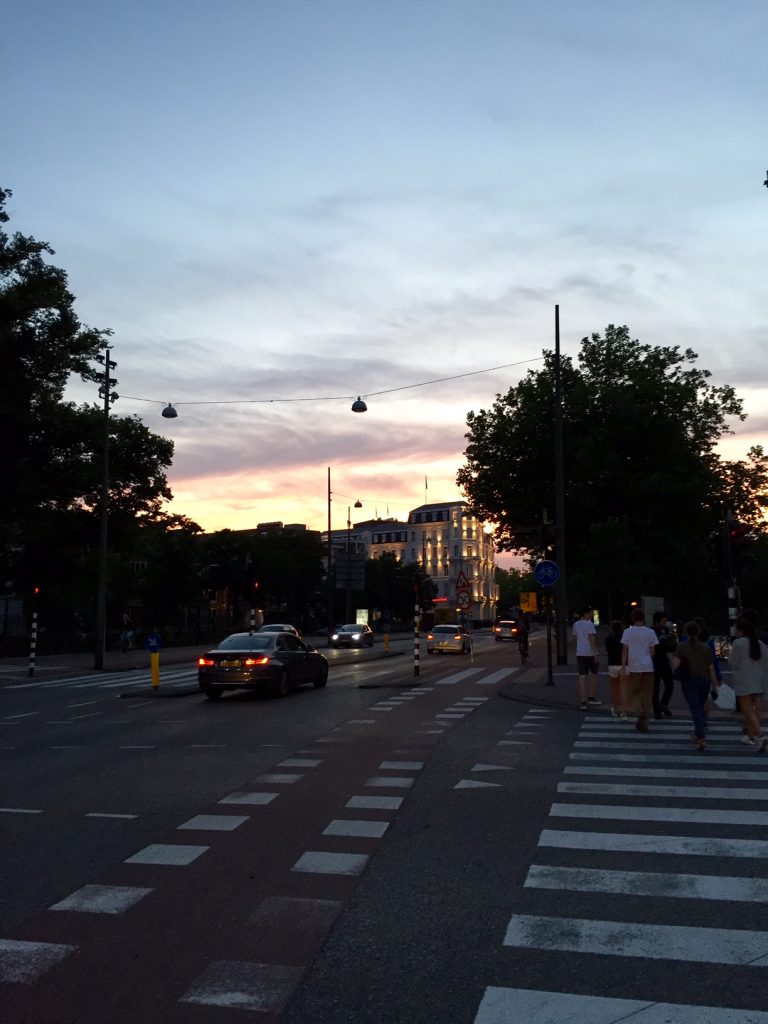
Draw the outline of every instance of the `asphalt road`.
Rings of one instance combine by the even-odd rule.
[[[542,684],[540,640],[532,670],[520,671],[515,649],[485,640],[473,657],[425,658],[417,680],[406,657],[335,666],[325,691],[304,690],[282,701],[232,694],[213,704],[196,695],[169,700],[120,697],[109,679],[0,690],[0,743],[2,747],[0,1007],[1,1024],[227,1023],[250,1018],[291,1024],[383,1022],[481,1024],[605,1024],[628,1020],[642,1024],[768,1024],[768,926],[762,927],[768,895],[768,759],[740,745],[738,723],[720,719],[706,754],[694,751],[683,711],[643,736],[598,708],[586,715],[575,709],[573,672],[559,669],[554,690]]]

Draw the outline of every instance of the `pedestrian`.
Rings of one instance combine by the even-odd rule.
[[[672,716],[669,705],[673,692],[673,677],[669,654],[674,652],[676,642],[669,632],[667,615],[662,611],[656,611],[653,616],[653,629],[657,637],[657,643],[653,658],[654,681],[653,696],[653,707],[655,719]],[[663,693],[661,690],[663,683]]]
[[[597,706],[603,703],[596,698],[597,678],[597,655],[596,630],[593,619],[593,610],[589,606],[580,612],[579,617],[573,626],[573,633],[576,639],[576,650],[580,706],[580,710],[587,710],[588,706]],[[590,675],[590,694],[587,699],[586,681]]]
[[[722,673],[716,647],[705,620],[700,616],[694,616],[693,620],[699,627],[699,641],[706,643],[712,653],[714,670],[716,679],[714,689],[712,693],[716,695],[722,681]],[[710,706],[709,701],[706,701],[704,709],[705,716],[709,714]]]
[[[613,717],[619,717],[624,720],[628,720],[627,677],[626,671],[622,664],[622,637],[625,626],[620,620],[615,620],[610,623],[609,632],[605,642],[608,659],[608,668],[611,692],[611,705],[610,712]]]
[[[768,683],[768,647],[758,639],[756,625],[749,619],[741,617],[735,623],[736,635],[728,659],[733,671],[733,685],[739,707],[744,717],[746,729],[740,741],[752,747],[760,745],[763,752],[768,752],[768,741],[763,737],[761,725],[761,699]]]
[[[685,643],[679,644],[674,660],[676,678],[680,681],[683,694],[689,706],[694,726],[694,739],[700,752],[706,748],[707,719],[705,709],[711,688],[716,688],[717,679],[715,674],[713,654],[708,644],[700,639],[700,627],[696,621],[691,620],[684,625]]]
[[[635,726],[638,731],[648,732],[653,699],[654,672],[653,657],[657,643],[657,636],[653,629],[645,625],[644,611],[639,607],[634,609],[631,616],[632,624],[622,633],[622,665],[628,672],[629,687],[633,702],[638,709],[638,715]]]

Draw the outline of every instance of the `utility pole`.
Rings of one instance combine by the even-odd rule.
[[[554,407],[555,489],[555,543],[556,559],[560,572],[559,581],[554,585],[556,620],[555,626],[556,638],[557,665],[567,665],[568,617],[566,582],[565,516],[563,444],[562,429],[562,402],[559,305],[555,305],[555,382]]]
[[[116,363],[110,359],[111,347],[105,346],[104,355],[95,357],[104,363],[104,376],[98,392],[103,400],[102,476],[100,502],[100,525],[96,617],[94,661],[94,670],[103,670],[106,644],[106,615],[107,593],[109,478],[109,452],[110,402],[117,400],[118,396],[111,388],[118,381],[110,376],[110,371],[116,367]]]
[[[328,519],[327,532],[327,628],[329,641],[334,628],[334,612],[332,562],[333,545],[331,527],[332,518],[331,513],[332,494],[331,487],[331,468],[328,466],[327,475],[327,513]]]

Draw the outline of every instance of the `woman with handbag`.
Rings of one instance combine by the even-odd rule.
[[[708,645],[699,639],[700,627],[695,621],[688,621],[684,627],[685,643],[678,646],[674,661],[674,678],[680,682],[683,694],[689,706],[694,726],[694,739],[700,752],[706,749],[707,718],[704,710],[711,687],[716,687],[716,678],[712,653]]]
[[[761,745],[763,752],[768,752],[768,741],[763,737],[761,725],[761,698],[768,681],[768,647],[758,639],[755,624],[748,619],[741,617],[735,623],[736,638],[733,642],[728,661],[733,671],[733,685],[740,710],[744,716],[746,731],[741,740],[745,745],[754,746]]]

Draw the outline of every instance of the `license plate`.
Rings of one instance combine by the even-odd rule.
[[[221,667],[226,668],[237,668],[241,667],[241,660],[222,660],[220,663]]]

